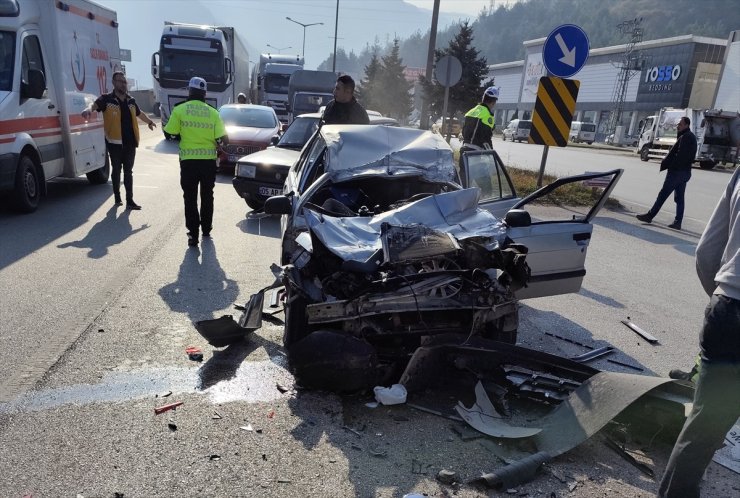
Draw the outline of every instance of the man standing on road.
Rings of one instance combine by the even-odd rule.
[[[337,80],[333,91],[334,99],[328,103],[322,117],[322,124],[369,124],[369,118],[367,112],[357,101],[354,95],[355,81],[348,75],[342,75]]]
[[[684,197],[687,184],[691,177],[691,166],[697,152],[697,141],[695,136],[690,130],[690,118],[682,117],[677,126],[677,140],[661,163],[660,171],[668,170],[663,186],[658,195],[652,208],[646,213],[637,215],[636,219],[650,224],[672,192],[673,192],[676,205],[676,215],[673,223],[667,226],[680,231],[684,212]]]
[[[213,195],[217,166],[217,147],[226,144],[226,130],[217,110],[204,102],[208,83],[203,78],[193,77],[188,83],[189,95],[187,100],[176,105],[169,120],[164,129],[168,134],[180,136],[179,152],[181,172],[180,182],[183,191],[186,225],[188,232],[188,246],[198,246],[200,230],[205,238],[210,236],[214,209]],[[198,191],[200,185],[200,213],[198,207]]]
[[[711,300],[707,307],[700,339],[701,357],[693,407],[673,449],[660,485],[659,496],[664,498],[683,497],[699,497],[701,479],[716,450],[722,447],[725,436],[740,415],[740,170],[736,170],[712,215],[696,248],[696,268],[701,283]]]
[[[247,104],[247,98],[245,94],[243,93],[239,93],[237,97],[237,103],[240,104]]]
[[[473,150],[483,150],[492,148],[492,136],[495,125],[495,119],[492,114],[494,106],[496,105],[500,91],[499,87],[491,86],[486,89],[483,94],[482,101],[466,113],[462,129],[463,143],[460,151],[459,162],[460,168],[462,171],[463,159],[463,153]]]
[[[120,193],[120,177],[122,168],[124,175],[124,185],[126,192],[126,208],[133,210],[141,210],[140,206],[133,201],[133,177],[132,172],[136,151],[139,141],[139,131],[136,116],[147,124],[151,131],[157,126],[146,114],[142,113],[136,102],[127,92],[127,81],[123,72],[117,71],[112,74],[113,92],[102,95],[85,109],[81,114],[83,118],[88,119],[93,111],[102,112],[107,152],[109,156],[112,170],[112,180],[115,205],[122,205]]]

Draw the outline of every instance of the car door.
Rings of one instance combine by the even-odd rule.
[[[585,260],[593,229],[592,220],[604,205],[622,174],[622,168],[601,173],[591,173],[563,178],[538,190],[517,202],[507,216],[507,234],[514,242],[522,244],[528,248],[527,262],[531,270],[531,277],[526,287],[516,291],[516,298],[521,299],[579,292],[586,272]],[[584,206],[567,206],[557,199],[564,189],[572,189],[577,183],[594,190],[583,194],[590,195],[590,202]]]
[[[517,195],[512,182],[498,154],[493,150],[485,150],[481,151],[470,151],[463,154],[463,170],[459,174],[464,187],[478,187],[481,192],[479,207],[488,211],[498,218],[503,219],[506,214],[520,199]]]

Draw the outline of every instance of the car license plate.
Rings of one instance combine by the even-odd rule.
[[[282,189],[266,187],[262,186],[260,187],[259,188],[259,194],[267,197],[281,195],[282,193]]]
[[[234,163],[236,163],[240,157],[239,155],[229,154],[228,157],[228,161]]]

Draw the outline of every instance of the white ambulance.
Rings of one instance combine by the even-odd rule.
[[[86,0],[0,0],[0,197],[9,197],[13,207],[20,212],[32,212],[38,207],[40,196],[46,192],[46,181],[58,177],[72,178],[85,174],[92,184],[107,183],[110,171],[105,148],[102,115],[97,112],[87,121],[81,117],[81,111],[101,94],[111,92],[111,73],[121,69],[117,17],[116,12]]]

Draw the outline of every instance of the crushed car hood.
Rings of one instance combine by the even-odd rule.
[[[388,127],[380,125],[327,125],[322,127],[321,132],[327,146],[328,157],[326,173],[336,182],[359,176],[371,175],[389,177],[407,175],[420,175],[429,181],[446,182],[458,182],[451,148],[441,136],[424,130],[394,128],[391,134]]]
[[[300,155],[300,151],[276,147],[270,147],[243,157],[239,161],[239,163],[264,164],[275,166],[283,166],[288,167],[292,166]]]
[[[381,229],[384,224],[397,226],[422,225],[430,229],[449,234],[460,240],[472,237],[489,238],[489,250],[498,247],[506,236],[506,228],[500,220],[477,206],[481,191],[475,187],[430,196],[376,216],[358,217],[334,217],[319,213],[308,208],[304,209],[307,225],[313,233],[332,253],[346,261],[365,261],[382,246]]]

